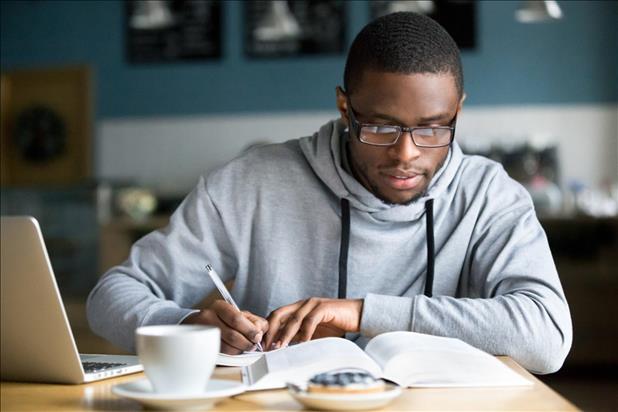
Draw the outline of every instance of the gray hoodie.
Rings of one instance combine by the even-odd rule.
[[[455,142],[424,196],[407,205],[389,205],[376,198],[348,172],[343,123],[336,121],[327,123],[313,136],[253,149],[201,180],[172,216],[168,227],[150,233],[135,243],[126,262],[107,271],[88,298],[88,317],[92,330],[119,346],[134,351],[134,330],[141,325],[179,323],[214,287],[203,268],[209,262],[225,280],[236,278],[232,292],[240,307],[264,317],[278,307],[311,297],[338,297],[342,223],[341,198],[350,202],[349,235],[345,297],[364,299],[360,335],[348,335],[362,347],[369,338],[387,331],[404,330],[458,338],[492,354],[509,356],[534,373],[550,373],[560,368],[571,346],[572,334],[570,315],[544,231],[538,221],[529,195],[522,186],[510,178],[499,164],[482,157],[464,155]],[[434,278],[431,297],[423,294],[427,278],[428,259],[426,202],[433,198]]]

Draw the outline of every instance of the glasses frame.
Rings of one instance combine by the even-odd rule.
[[[395,125],[368,123],[362,123],[357,120],[356,117],[355,111],[352,106],[349,97],[346,96],[351,129],[353,130],[355,136],[360,142],[368,145],[386,147],[396,145],[400,137],[406,132],[408,132],[413,142],[417,147],[424,148],[437,148],[450,146],[454,140],[456,127],[457,113],[450,122],[450,126],[434,126],[410,127]],[[359,134],[362,127],[380,127],[391,127],[398,130],[398,135],[392,143],[387,143],[383,144],[364,141]],[[414,131],[419,129],[447,129],[451,130],[451,137],[448,143],[440,145],[432,145],[418,144],[414,138]]]

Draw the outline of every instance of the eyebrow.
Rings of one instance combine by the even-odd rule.
[[[450,113],[444,112],[429,116],[420,118],[417,125],[422,125],[442,120],[449,120],[453,117]],[[372,112],[368,115],[363,113],[363,117],[385,119],[383,120],[391,121],[398,124],[406,124],[406,123],[397,118],[390,115],[377,112]]]

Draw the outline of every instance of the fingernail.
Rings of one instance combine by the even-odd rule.
[[[261,341],[263,336],[263,333],[261,332],[259,332],[254,336],[253,341],[257,343]]]

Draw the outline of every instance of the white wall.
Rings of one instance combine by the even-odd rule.
[[[213,116],[195,117],[111,119],[102,121],[97,132],[96,155],[95,164],[97,177],[113,179],[133,179],[146,186],[155,187],[163,192],[177,194],[185,193],[196,183],[199,176],[208,172],[230,160],[250,145],[257,142],[280,142],[314,133],[321,125],[334,117],[337,113],[315,113]]]
[[[96,176],[102,178],[134,181],[168,194],[184,194],[195,184],[199,175],[207,173],[235,156],[252,143],[265,141],[278,142],[311,134],[329,119],[336,117],[337,112],[274,113],[255,115],[226,115],[191,117],[109,119],[101,121],[98,125],[96,147]],[[593,185],[609,180],[618,182],[618,105],[540,105],[532,106],[469,107],[458,117],[457,138],[470,145],[494,143],[519,143],[529,139],[539,142],[551,141],[557,143],[561,161],[563,181],[574,179]]]
[[[507,144],[529,141],[542,144],[553,143],[557,145],[561,166],[561,171],[563,183],[576,179],[586,184],[595,186],[607,181],[618,182],[618,105],[541,105],[529,106],[505,106],[497,108],[484,107],[464,109],[461,118],[458,122],[457,137],[469,145],[498,143]]]

